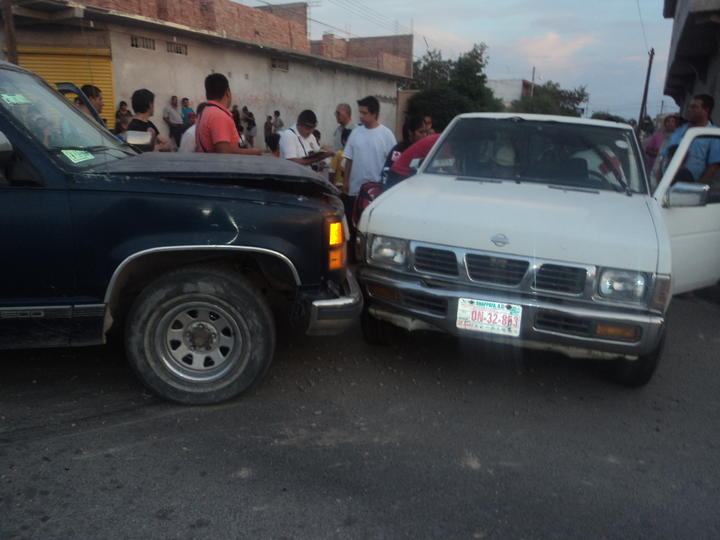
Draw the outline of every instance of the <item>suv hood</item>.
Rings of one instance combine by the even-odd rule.
[[[139,155],[106,163],[85,172],[96,174],[127,175],[145,177],[161,177],[165,179],[199,181],[259,187],[306,191],[339,194],[338,189],[309,168],[287,160],[261,156],[163,152],[148,152]]]
[[[366,210],[367,220],[360,224],[364,232],[451,246],[569,262],[655,272],[658,258],[657,236],[647,203],[647,196],[636,194],[630,197],[623,193],[604,191],[581,191],[540,184],[505,181],[501,183],[456,180],[454,176],[420,175],[401,183],[384,194]],[[504,247],[497,247],[490,239],[503,233],[510,242]]]

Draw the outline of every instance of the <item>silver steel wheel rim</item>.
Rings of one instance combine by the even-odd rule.
[[[245,346],[249,341],[249,333],[246,326],[239,326],[236,318],[230,315],[227,310],[211,302],[194,301],[181,303],[170,310],[160,319],[156,327],[154,338],[155,347],[165,367],[182,379],[193,382],[209,382],[222,378],[231,369],[243,369],[246,362]]]

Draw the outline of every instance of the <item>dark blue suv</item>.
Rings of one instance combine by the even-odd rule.
[[[0,246],[3,254],[0,275],[0,348],[80,346],[104,343],[109,331],[122,335],[131,366],[150,389],[171,400],[195,404],[216,402],[234,397],[260,379],[271,363],[276,338],[273,308],[290,310],[291,320],[310,334],[339,333],[355,319],[363,305],[356,281],[346,265],[346,225],[336,189],[309,169],[290,162],[266,157],[160,153],[140,154],[72,106],[69,101],[35,75],[12,64],[0,63]]]

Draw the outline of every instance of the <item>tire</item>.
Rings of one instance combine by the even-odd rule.
[[[610,376],[618,384],[631,388],[637,388],[646,385],[652,378],[656,370],[663,352],[665,338],[664,334],[657,347],[652,351],[646,355],[641,355],[637,360],[617,359],[612,366]]]
[[[396,327],[389,322],[378,319],[371,314],[367,309],[363,309],[361,317],[361,326],[364,338],[366,342],[372,345],[388,346],[394,344],[396,336]]]
[[[148,388],[166,399],[184,404],[208,404],[221,402],[239,395],[261,379],[269,367],[273,356],[275,343],[275,329],[272,315],[265,299],[246,279],[231,271],[203,266],[177,270],[164,275],[147,286],[135,300],[126,321],[125,336],[126,354],[133,369]]]

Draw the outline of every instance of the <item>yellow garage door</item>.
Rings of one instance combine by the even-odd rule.
[[[107,126],[112,129],[115,123],[114,112],[116,107],[113,89],[112,60],[110,49],[91,49],[59,48],[20,46],[18,49],[19,65],[36,73],[42,77],[54,88],[56,82],[70,82],[80,87],[86,84],[92,84],[96,86],[102,91],[104,106],[101,115],[107,122]]]

